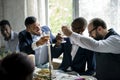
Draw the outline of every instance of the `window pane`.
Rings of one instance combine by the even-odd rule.
[[[102,18],[107,24],[108,28],[114,28],[118,33],[120,30],[119,25],[120,27],[120,21],[119,23],[120,19],[120,14],[119,16],[120,12],[120,9],[119,11],[120,7],[120,0],[79,0],[79,16],[81,16],[85,17],[88,21],[93,18],[96,17]]]
[[[72,0],[63,0],[65,1],[57,0],[49,0],[49,23],[52,31],[55,35],[61,28],[61,26],[63,23],[67,23],[70,24],[72,20]]]

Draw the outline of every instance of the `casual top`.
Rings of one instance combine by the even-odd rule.
[[[92,38],[89,38],[79,34],[73,32],[71,36],[69,36],[71,40],[73,40],[75,43],[76,44],[82,47],[83,48],[85,48],[93,51],[100,52],[108,53],[108,52],[116,54],[120,54],[120,36],[116,35],[112,35],[107,38],[108,39],[102,40],[97,41]]]
[[[18,33],[17,33],[13,31],[11,31],[11,36],[10,40],[6,41],[5,42],[5,51],[10,52],[16,52],[17,51],[18,52],[19,51],[18,46]]]

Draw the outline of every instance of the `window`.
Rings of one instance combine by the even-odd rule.
[[[112,28],[115,29],[119,34],[120,28],[119,29],[120,23],[120,21],[119,23],[120,19],[120,15],[119,17],[120,11],[120,0],[73,0],[75,4],[76,2],[76,5],[78,1],[79,6],[76,6],[76,10],[78,10],[76,14],[80,14],[77,16],[80,16],[85,17],[88,21],[95,17],[98,17],[103,19],[107,24],[108,28]]]
[[[108,29],[111,28],[115,29],[119,34],[120,28],[119,29],[120,23],[120,15],[119,17],[120,11],[120,0],[103,0],[105,1],[101,0],[63,0],[65,1],[57,0],[58,1],[54,0],[49,0],[48,5],[49,5],[48,8],[49,6],[48,13],[49,17],[47,18],[49,18],[48,22],[51,28],[52,32],[56,34],[60,28],[62,23],[68,23],[70,25],[72,21],[72,19],[76,19],[74,18],[81,16],[86,18],[88,22],[92,19],[92,18],[97,17],[101,18],[107,23]],[[86,29],[85,34],[87,34],[88,33]]]
[[[65,1],[57,0],[49,0],[49,13],[48,11],[49,15],[49,24],[52,31],[55,35],[56,35],[61,28],[62,24],[64,23],[71,24],[72,20],[72,0],[63,0]]]

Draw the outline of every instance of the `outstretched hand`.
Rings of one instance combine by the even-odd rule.
[[[62,33],[63,31],[64,35],[69,36],[73,33],[72,32],[67,26],[62,26]]]

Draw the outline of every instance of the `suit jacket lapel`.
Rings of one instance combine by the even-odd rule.
[[[33,42],[31,34],[28,32],[26,32],[28,39],[27,40],[28,44],[31,44]]]

